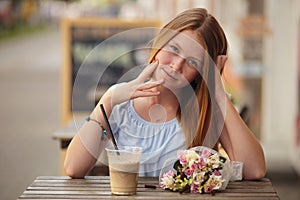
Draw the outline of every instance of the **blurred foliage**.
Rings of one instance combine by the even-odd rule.
[[[38,32],[45,29],[48,26],[45,24],[31,25],[20,23],[16,24],[11,28],[9,29],[0,29],[0,41],[7,40],[5,39],[13,38],[29,34],[33,33]]]
[[[4,1],[0,1],[0,39],[2,40],[11,37],[13,37],[27,33],[30,33],[41,29],[44,26],[40,22],[38,15],[38,9],[40,1],[34,0],[6,0]]]
[[[25,34],[35,32],[44,28],[50,23],[54,23],[58,24],[61,17],[65,16],[69,17],[88,16],[97,15],[117,16],[119,12],[121,6],[125,3],[132,2],[136,2],[136,0],[65,0],[0,0],[0,40]]]

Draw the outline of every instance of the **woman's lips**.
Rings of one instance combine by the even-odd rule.
[[[178,79],[174,73],[175,73],[177,72],[172,72],[165,67],[162,67],[162,69],[167,76],[174,80],[177,80]]]

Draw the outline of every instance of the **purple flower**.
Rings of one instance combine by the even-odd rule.
[[[214,171],[213,175],[214,174],[216,176],[220,176],[221,174],[218,170]]]
[[[195,163],[190,166],[191,170],[193,170],[193,171],[197,169],[198,167],[199,166]]]
[[[168,171],[168,172],[163,175],[163,178],[169,177],[173,177],[174,176],[174,172],[171,170]]]
[[[207,193],[211,193],[213,189],[212,186],[208,185],[207,187],[206,185],[204,192]]]
[[[181,157],[180,155],[180,164],[185,165],[187,162],[186,158],[183,154]]]
[[[191,192],[194,193],[199,193],[199,185],[197,184],[192,184],[191,187]]]
[[[202,155],[204,158],[208,158],[211,154],[207,149],[204,149],[202,153]]]
[[[188,168],[185,170],[185,174],[189,177],[191,177],[193,173],[193,170],[192,170]]]
[[[200,162],[199,163],[201,167],[204,167],[206,164],[203,158],[200,158]]]

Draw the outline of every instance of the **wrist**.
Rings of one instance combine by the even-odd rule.
[[[128,94],[129,91],[132,91],[128,88],[130,88],[131,83],[124,82],[124,83],[115,84],[115,85],[110,88],[109,89],[109,95],[111,106],[111,107],[115,107],[114,106],[129,100],[130,98],[130,96]]]

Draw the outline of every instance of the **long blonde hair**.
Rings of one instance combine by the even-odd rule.
[[[187,98],[181,101],[180,107],[177,112],[177,117],[182,127],[186,140],[186,148],[202,145],[210,124],[212,113],[212,104],[213,104],[211,95],[207,85],[210,81],[209,74],[213,67],[218,55],[226,55],[227,51],[227,40],[223,30],[215,18],[206,11],[208,10],[201,8],[192,8],[181,13],[164,26],[158,34],[153,43],[153,46],[149,62],[152,62],[156,55],[164,45],[165,45],[175,36],[179,33],[185,30],[191,30],[196,32],[198,37],[198,41],[206,51],[206,53],[203,70],[190,84],[191,85],[197,98]],[[194,111],[196,106],[199,106],[199,113]],[[184,97],[191,94],[185,94]]]

